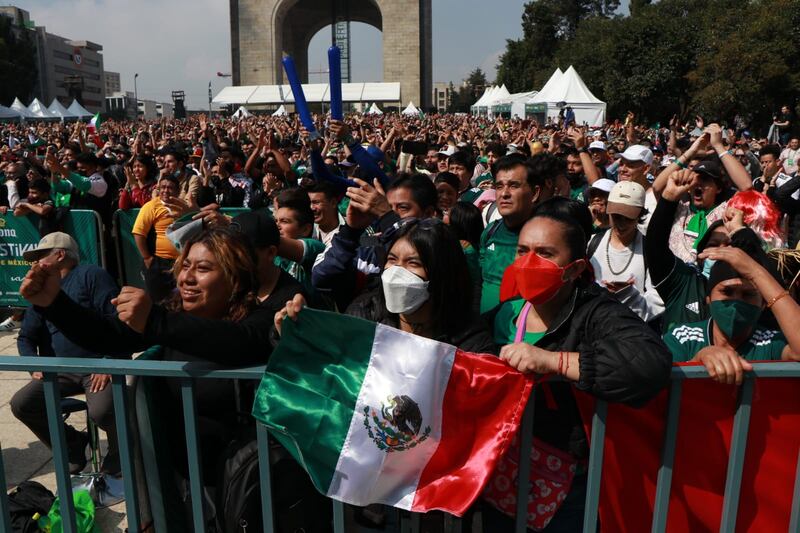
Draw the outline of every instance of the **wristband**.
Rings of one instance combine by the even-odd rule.
[[[789,295],[789,291],[784,291],[779,294],[771,299],[766,305],[766,309],[770,309],[771,308],[779,301],[783,298]]]
[[[719,159],[722,159],[724,156],[728,155],[732,155],[730,150],[726,150],[721,153],[718,154]]]
[[[677,159],[674,161],[677,166],[682,169],[686,169],[688,168],[687,165],[686,165],[679,160],[681,159]]]
[[[588,149],[585,147],[584,147],[577,150],[580,153],[588,153]]]

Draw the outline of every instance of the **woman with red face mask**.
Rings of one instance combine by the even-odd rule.
[[[588,443],[572,392],[573,387],[607,401],[641,404],[652,398],[668,383],[671,363],[670,353],[657,334],[626,306],[618,302],[591,280],[586,258],[586,231],[591,229],[591,217],[585,205],[563,198],[553,198],[540,205],[520,232],[516,260],[505,272],[500,296],[502,303],[493,313],[495,343],[503,346],[499,355],[513,367],[525,373],[562,375],[566,381],[549,382],[539,386],[544,401],[535,401],[533,468],[541,458],[560,465],[561,483],[552,487],[532,469],[531,480],[533,488],[529,528],[544,531],[580,531],[584,508]],[[485,531],[509,531],[513,529],[514,499],[506,500],[502,490],[508,479],[490,481],[485,499],[489,502],[483,514]],[[520,451],[513,446],[503,460],[514,462]],[[536,512],[541,502],[550,512]],[[516,491],[516,479],[509,485]]]

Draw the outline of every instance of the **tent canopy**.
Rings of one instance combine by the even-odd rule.
[[[402,111],[402,115],[419,115],[419,111],[417,107],[412,103],[414,102],[410,102],[408,106]]]
[[[79,118],[75,115],[74,115],[55,98],[48,108],[48,112],[54,117],[64,120],[64,119]]]
[[[68,108],[68,111],[73,115],[78,118],[90,118],[94,115],[87,110],[76,100],[75,98],[72,103]]]
[[[19,113],[25,118],[36,118],[21,101],[16,97],[10,108]]]
[[[383,112],[374,102],[370,107],[366,113],[366,114],[373,115],[383,115]]]
[[[293,103],[294,99],[290,85],[262,85],[260,86],[237,86],[225,87],[213,98],[212,102],[219,105],[244,104],[254,105],[259,104],[278,104]],[[400,101],[400,83],[342,83],[342,101],[347,102],[361,102],[370,101],[383,102],[387,101],[394,102]],[[330,102],[330,92],[328,84],[302,84],[303,89],[307,102]]]
[[[0,105],[0,120],[4,120],[11,119],[17,120],[25,117],[21,112],[15,109],[7,107]]]
[[[238,119],[251,117],[252,115],[244,106],[240,106],[233,114],[233,117]]]
[[[286,110],[284,105],[281,105],[273,114],[272,112],[272,116],[287,116],[288,114]]]
[[[562,102],[571,107],[575,114],[575,119],[578,124],[586,123],[592,126],[598,126],[605,123],[606,104],[594,96],[577,73],[572,65],[563,74],[557,69],[539,93],[529,100],[529,103],[543,103],[547,105],[547,115],[554,118],[558,116],[560,108],[558,104]]]
[[[46,106],[39,101],[38,98],[35,98],[28,107],[29,112],[36,118],[45,119],[50,119],[57,118],[52,115]]]

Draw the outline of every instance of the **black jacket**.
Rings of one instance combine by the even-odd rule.
[[[626,306],[616,301],[598,285],[581,283],[575,289],[568,304],[563,309],[545,335],[535,346],[551,351],[580,352],[580,380],[573,386],[602,400],[639,406],[651,399],[668,384],[672,358],[670,352],[656,332],[649,327]],[[551,388],[557,409],[551,410],[541,394],[537,395],[534,419],[534,436],[581,459],[588,457],[587,441],[570,384],[561,381],[545,384]],[[489,315],[497,314],[498,306]]]
[[[434,340],[455,346],[460,349],[467,352],[497,354],[497,347],[493,340],[488,327],[483,321],[476,317],[474,321],[465,325],[463,329],[454,334],[438,336]],[[395,328],[400,328],[398,315],[389,313],[386,309],[384,301],[381,295],[382,288],[378,287],[357,297],[347,308],[344,313]]]

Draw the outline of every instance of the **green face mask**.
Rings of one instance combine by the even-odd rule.
[[[710,303],[710,312],[713,320],[724,334],[730,339],[740,334],[745,331],[750,331],[756,324],[762,312],[762,308],[739,300],[717,300]]]

